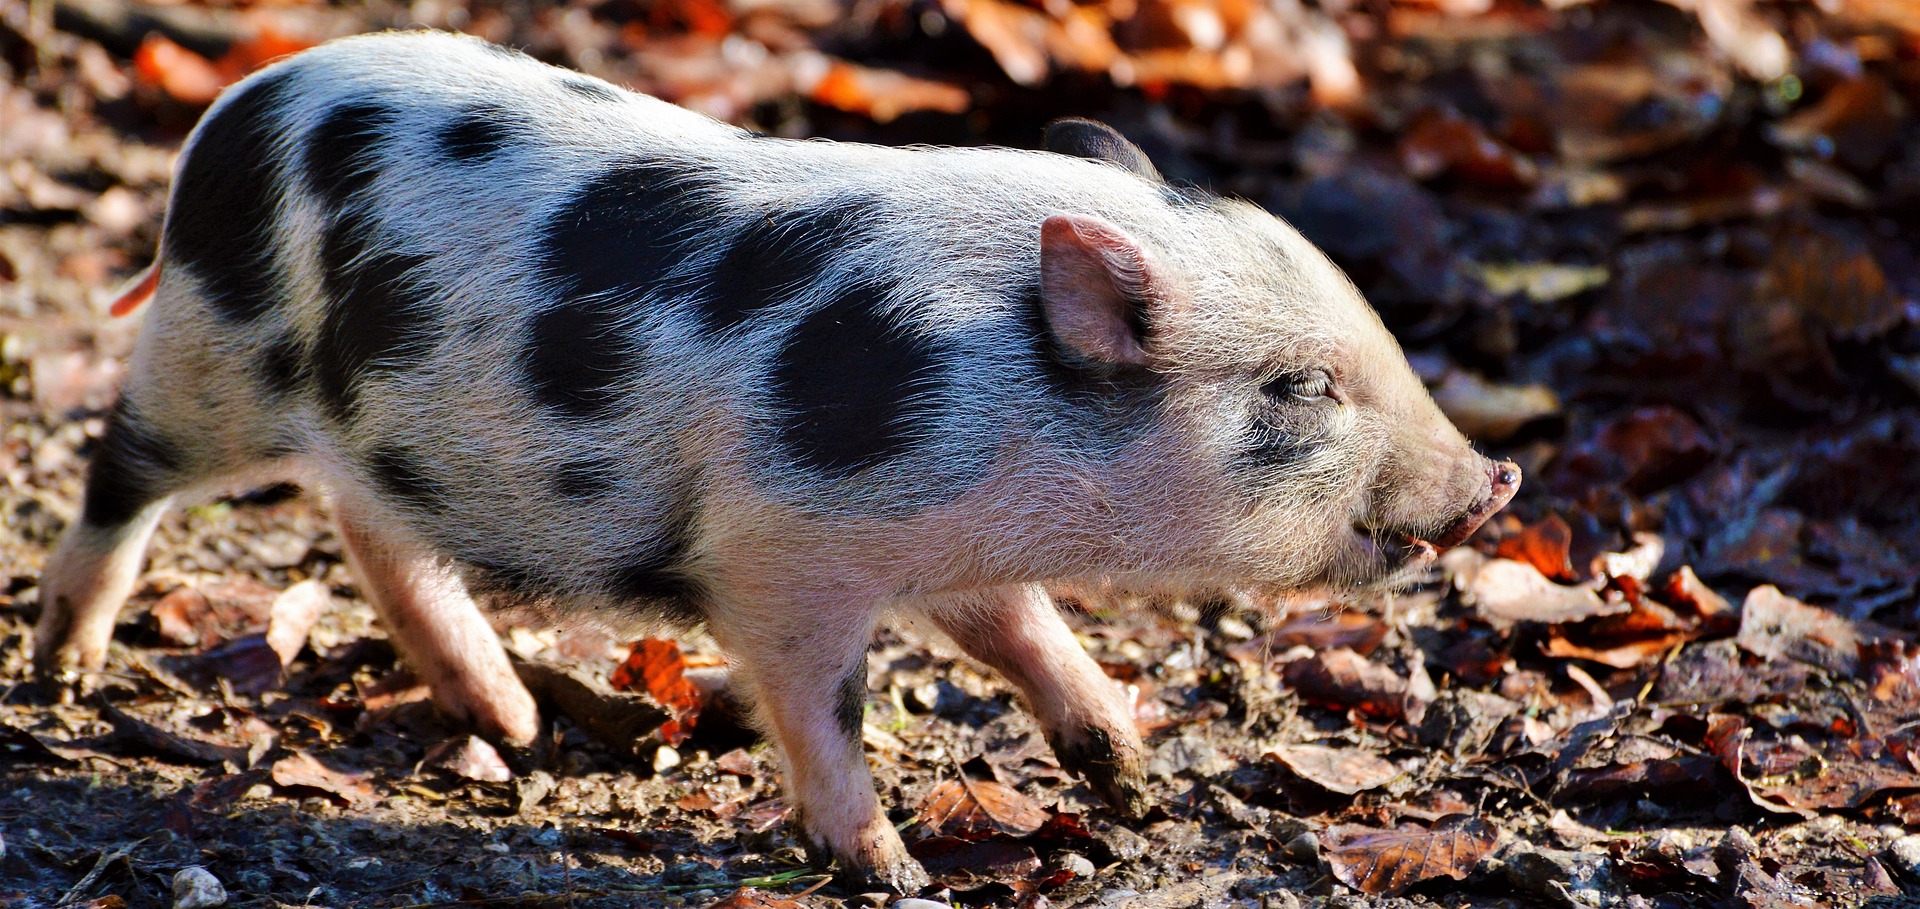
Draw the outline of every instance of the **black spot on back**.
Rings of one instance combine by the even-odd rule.
[[[524,355],[524,370],[537,401],[571,418],[585,420],[609,415],[617,402],[621,380],[637,368],[638,354],[625,334],[620,310],[607,300],[569,302],[535,315]]]
[[[165,227],[163,259],[171,265],[184,266],[199,279],[204,297],[218,314],[236,322],[258,318],[276,304],[279,269],[274,261],[275,213],[281,193],[273,143],[274,127],[286,101],[288,74],[284,69],[251,82],[225,102],[201,124],[175,184]]]
[[[339,419],[350,419],[356,400],[355,384],[371,370],[399,368],[422,357],[432,337],[426,294],[416,271],[426,262],[426,257],[390,252],[380,236],[379,221],[358,211],[337,214],[323,236],[321,255],[323,270],[322,284],[330,303],[312,358],[311,373],[322,399]]]
[[[444,505],[447,489],[432,478],[423,462],[411,451],[397,444],[378,446],[366,454],[365,463],[370,475],[383,492],[422,511],[435,512]]]
[[[569,417],[584,419],[605,415],[615,401],[618,382],[637,366],[630,325],[634,304],[649,293],[667,288],[673,270],[696,250],[693,242],[702,228],[720,217],[715,203],[685,169],[654,162],[630,162],[613,167],[585,184],[544,227],[538,269],[564,302],[534,317],[524,353],[526,373],[535,397]]]
[[[306,139],[304,157],[310,188],[334,210],[342,208],[357,194],[371,184],[376,174],[377,161],[374,152],[397,120],[397,113],[385,105],[368,102],[348,102],[333,107]]]
[[[561,496],[571,499],[590,499],[606,494],[614,488],[617,466],[608,460],[568,461],[556,470],[553,480],[553,488]]]
[[[761,310],[795,294],[807,287],[831,261],[835,251],[850,246],[872,216],[870,203],[865,200],[846,200],[820,208],[793,212],[776,212],[752,222],[733,238],[712,269],[700,299],[710,330],[725,331],[740,325]]]
[[[663,286],[670,272],[696,250],[693,241],[701,229],[716,222],[724,214],[689,169],[659,162],[641,161],[616,165],[583,185],[544,227],[539,267],[560,295],[571,298],[598,296],[631,300]]]
[[[148,506],[169,492],[182,466],[182,459],[176,448],[155,429],[134,416],[123,396],[109,413],[104,434],[93,456],[86,485],[82,518],[86,524],[101,528],[117,527],[133,519]]]
[[[460,112],[443,126],[437,138],[448,157],[458,161],[473,161],[493,154],[508,146],[512,141],[518,126],[514,117],[497,107],[489,105],[476,105]]]
[[[848,739],[859,740],[863,733],[867,687],[867,668],[864,658],[841,682],[836,693],[835,717],[840,730]]]
[[[790,337],[775,365],[775,395],[787,416],[780,435],[790,457],[803,467],[832,472],[850,472],[880,464],[904,453],[931,417],[924,404],[912,400],[935,389],[936,356],[932,344],[893,325],[879,309],[889,287],[875,283],[857,283],[846,286],[834,300],[805,318]]]
[[[274,341],[265,349],[257,366],[258,375],[262,383],[270,393],[276,396],[285,396],[298,391],[302,356],[298,343],[292,337],[283,337]]]
[[[559,83],[563,89],[576,95],[593,101],[604,102],[619,102],[624,100],[621,92],[599,81],[577,76],[568,76],[560,78]]]

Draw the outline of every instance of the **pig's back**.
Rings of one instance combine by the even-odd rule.
[[[148,344],[227,344],[230,358],[259,364],[240,380],[271,401],[273,443],[318,466],[331,486],[371,490],[380,509],[509,590],[592,599],[687,598],[700,570],[755,508],[814,513],[839,525],[884,523],[953,501],[986,476],[994,451],[1071,431],[1073,417],[1039,356],[1033,281],[1038,221],[1053,210],[1134,211],[1156,204],[1152,188],[1088,162],[1002,150],[906,150],[769,139],[465,37],[398,33],[331,43],[257,75],[221,100],[188,144],[163,257],[198,287],[196,312],[156,312]]]

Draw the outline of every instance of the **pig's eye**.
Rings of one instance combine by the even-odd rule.
[[[1330,374],[1323,369],[1284,375],[1267,383],[1262,390],[1269,399],[1284,403],[1292,402],[1305,403],[1328,398],[1332,390],[1332,380]]]

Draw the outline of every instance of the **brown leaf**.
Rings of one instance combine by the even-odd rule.
[[[210,104],[229,81],[211,61],[157,33],[151,33],[144,39],[134,55],[134,72],[138,81],[157,87],[179,102],[198,106]]]
[[[1499,842],[1499,831],[1482,818],[1455,814],[1437,821],[1430,829],[1403,827],[1392,831],[1348,825],[1331,828],[1322,836],[1328,862],[1336,879],[1369,895],[1397,895],[1418,882],[1439,877],[1461,880],[1474,870]]]
[[[977,839],[997,834],[1015,837],[1025,836],[1039,829],[1048,819],[1048,812],[1035,801],[1012,788],[993,780],[975,780],[962,775],[959,779],[942,781],[929,794],[920,811],[920,821],[937,834],[968,839]]]
[[[282,666],[289,666],[305,646],[309,632],[332,602],[327,585],[318,580],[310,579],[293,585],[276,596],[270,606],[265,642],[278,657]]]
[[[1500,539],[1495,554],[1501,558],[1524,562],[1531,565],[1550,580],[1568,583],[1578,580],[1571,561],[1572,529],[1558,513],[1549,513],[1545,518],[1525,528],[1519,533]]]
[[[295,752],[275,762],[271,768],[271,778],[277,786],[292,788],[309,788],[321,790],[340,799],[351,807],[364,809],[376,801],[375,791],[365,772],[332,770],[305,752]]]
[[[1356,748],[1336,748],[1314,745],[1279,746],[1266,754],[1267,758],[1278,762],[1296,775],[1333,792],[1345,795],[1352,795],[1384,785],[1403,774],[1402,768],[1375,754]]]
[[[1763,585],[1750,592],[1743,606],[1740,625],[1735,641],[1743,650],[1766,659],[1790,659],[1810,664],[1844,676],[1851,676],[1857,671],[1862,637],[1855,625],[1844,617],[1787,596],[1771,585]]]
[[[799,901],[750,887],[738,889],[728,896],[708,906],[707,909],[805,909],[804,904]]]
[[[1303,646],[1318,651],[1345,648],[1363,655],[1373,653],[1390,630],[1382,619],[1357,609],[1338,609],[1290,615],[1265,635],[1229,646],[1228,653],[1235,660],[1250,663],[1263,662],[1296,646]]]
[[[1630,609],[1627,603],[1609,603],[1590,587],[1556,585],[1531,564],[1510,559],[1494,559],[1479,568],[1468,583],[1467,593],[1480,615],[1494,620],[1551,623],[1571,622]]]
[[[624,755],[635,756],[650,734],[672,720],[674,715],[645,695],[636,692],[612,690],[604,683],[582,671],[535,661],[516,662],[516,670],[531,692],[543,701],[550,703],[591,738]]]
[[[1337,709],[1353,709],[1366,716],[1383,720],[1394,720],[1409,717],[1411,702],[1408,682],[1390,669],[1370,661],[1350,650],[1340,648],[1287,664],[1282,671],[1282,679],[1305,700]]]
[[[639,685],[659,703],[671,710],[674,716],[659,727],[663,739],[669,744],[679,744],[689,735],[704,702],[699,689],[686,678],[686,663],[677,644],[671,640],[645,639],[634,644],[626,661],[613,672],[611,682],[616,690],[632,690]]]
[[[101,702],[100,709],[102,716],[110,722],[114,729],[113,739],[160,756],[207,764],[229,763],[243,768],[248,762],[246,748],[220,744],[176,734],[124,712],[109,702]]]
[[[1473,183],[1503,189],[1525,188],[1538,179],[1538,168],[1533,162],[1489,135],[1478,124],[1450,111],[1430,110],[1418,117],[1400,141],[1399,154],[1406,171],[1417,180],[1428,180],[1444,175],[1452,175]]]
[[[426,753],[421,762],[421,766],[445,769],[465,779],[482,782],[505,782],[512,779],[514,774],[493,746],[476,736],[467,735],[446,740],[437,744]]]

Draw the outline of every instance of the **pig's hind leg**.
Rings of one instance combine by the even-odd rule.
[[[39,585],[42,612],[35,631],[35,669],[45,678],[64,679],[77,670],[98,669],[104,662],[116,615],[136,584],[149,540],[174,493],[191,482],[185,468],[189,458],[137,406],[131,395],[124,395],[113,408],[90,464],[80,516],[66,531],[43,569]]]
[[[1081,774],[1113,809],[1136,817],[1147,808],[1144,791],[1143,748],[1126,694],[1085,651],[1063,619],[1049,594],[1041,585],[1014,585],[933,599],[919,604],[923,612],[968,654],[1003,675],[1020,689],[1063,768]]]
[[[452,564],[426,547],[378,530],[379,525],[342,497],[332,505],[347,561],[364,586],[363,593],[379,613],[404,663],[432,690],[435,703],[442,711],[488,736],[515,745],[528,745],[538,736],[539,724],[535,701],[516,674],[501,643]]]

